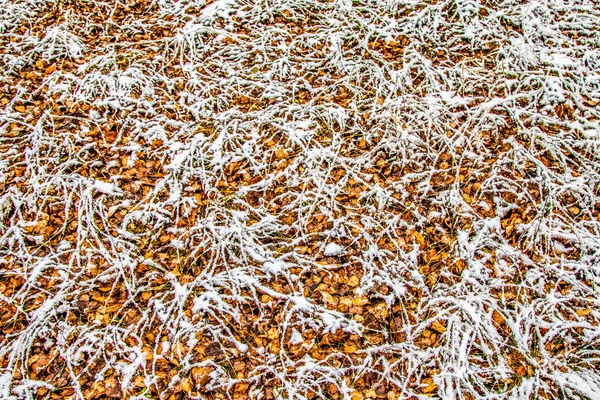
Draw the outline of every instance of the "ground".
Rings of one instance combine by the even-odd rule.
[[[216,0],[0,0],[0,399],[425,399],[594,399],[600,397],[600,6],[585,0],[492,1],[478,0]]]

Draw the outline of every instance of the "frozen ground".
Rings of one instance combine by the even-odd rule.
[[[0,399],[100,399],[104,398],[291,399],[600,399],[600,6],[585,0],[494,1],[472,0],[219,0],[206,5],[203,0],[53,0],[0,0]]]

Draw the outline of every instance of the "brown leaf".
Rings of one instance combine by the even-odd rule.
[[[116,377],[112,376],[107,379],[104,382],[105,393],[108,397],[113,398],[121,398],[121,392],[120,385]]]
[[[350,287],[348,285],[341,283],[336,283],[333,285],[336,292],[337,294],[343,296],[350,290]]]
[[[193,379],[197,386],[202,387],[206,386],[211,380],[210,374],[212,371],[212,367],[193,367],[191,373]]]
[[[387,391],[387,389],[385,385],[379,385],[375,388],[375,392],[378,396],[379,397],[384,397]]]
[[[234,360],[233,367],[236,372],[238,372],[243,371],[246,366],[246,364],[244,361],[236,360],[235,362]]]
[[[219,343],[217,342],[211,342],[204,350],[204,354],[209,357],[221,358],[225,355],[224,354]]]

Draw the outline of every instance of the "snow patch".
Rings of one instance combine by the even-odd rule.
[[[332,242],[327,244],[323,252],[324,256],[339,256],[343,251],[343,247],[336,243]]]
[[[304,343],[304,340],[302,335],[298,330],[294,329],[293,328],[290,338],[289,343],[293,345],[296,345]]]

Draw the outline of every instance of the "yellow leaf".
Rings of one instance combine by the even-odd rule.
[[[191,380],[188,378],[184,378],[181,382],[181,388],[184,392],[188,393],[192,391],[192,387]]]
[[[285,150],[283,149],[277,149],[275,152],[275,156],[277,159],[281,159],[285,157],[286,157],[287,154]]]
[[[384,303],[379,303],[374,307],[373,312],[377,317],[382,318],[387,318],[388,314],[387,305]]]
[[[364,305],[368,303],[368,299],[366,296],[362,296],[352,300],[352,304],[355,306],[360,306]]]
[[[262,303],[266,303],[270,302],[273,298],[270,296],[265,294],[263,295],[262,295],[260,300],[261,300]]]
[[[426,394],[430,394],[436,391],[438,387],[434,382],[431,383],[422,389],[422,392]]]
[[[569,208],[569,212],[573,215],[575,216],[579,214],[581,210],[580,209],[580,208],[576,206],[573,206]]]
[[[419,245],[423,246],[425,243],[424,237],[421,233],[414,231],[411,236]]]
[[[446,331],[446,327],[439,321],[437,320],[432,323],[431,328],[432,329],[437,332],[439,333],[443,333]]]
[[[358,277],[353,275],[348,280],[348,285],[351,287],[357,287],[360,282],[359,278]]]
[[[347,297],[344,297],[340,298],[340,304],[350,307],[350,305],[351,307],[353,302],[351,298]]]
[[[153,351],[150,347],[144,347],[142,351],[144,353],[146,361],[150,361],[152,360],[154,356]]]
[[[580,310],[576,310],[576,314],[580,317],[586,317],[590,314],[592,310],[590,309],[578,309]]]
[[[327,303],[331,304],[335,304],[336,302],[332,295],[324,291],[321,292],[323,298]]]
[[[344,345],[344,352],[349,354],[351,353],[355,353],[358,349],[355,343],[351,342],[346,342]]]
[[[363,394],[361,392],[355,391],[351,394],[351,400],[363,400],[364,398]]]
[[[139,388],[140,388],[145,386],[144,378],[141,376],[136,376],[134,379],[134,385]]]
[[[274,340],[278,338],[279,336],[279,332],[277,328],[275,327],[273,327],[269,329],[267,333],[267,338],[271,340]]]

